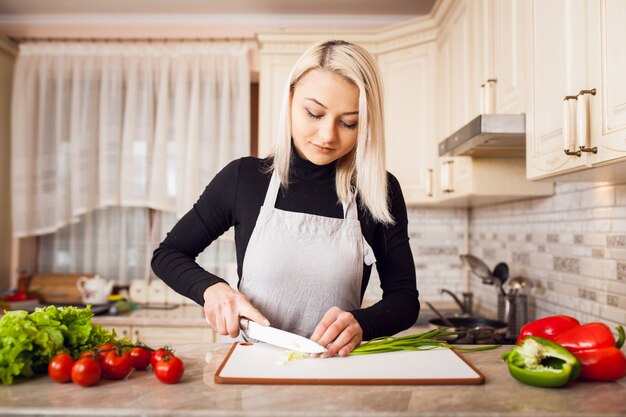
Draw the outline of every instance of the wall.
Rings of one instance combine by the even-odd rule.
[[[459,255],[465,253],[464,244],[464,236],[466,213],[466,209],[438,209],[408,208],[410,243],[415,263],[417,282],[421,300],[434,301],[438,300],[447,301],[450,305],[452,300],[449,296],[440,294],[440,289],[446,288],[460,295],[464,289],[463,273]],[[367,304],[374,302],[382,296],[379,279],[373,267],[372,276],[365,295]],[[423,309],[428,309],[424,304]]]
[[[10,208],[11,204],[10,193],[10,103],[13,69],[15,58],[16,49],[9,41],[0,36],[0,289],[8,287],[10,282],[11,265],[11,227]]]
[[[553,314],[569,314],[583,321],[600,321],[613,325],[626,323],[626,184],[612,185],[601,183],[565,183],[556,185],[556,194],[550,197],[474,209],[470,211],[470,252],[482,259],[492,268],[499,262],[503,261],[508,263],[512,276],[521,276],[531,279],[534,285],[531,291],[531,304],[536,318]],[[495,288],[482,285],[479,280],[473,280],[472,289],[486,312],[495,313]]]

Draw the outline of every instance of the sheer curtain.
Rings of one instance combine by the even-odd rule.
[[[42,235],[38,269],[53,272],[97,272],[124,283],[150,275],[149,260],[152,251],[172,224],[189,209],[212,177],[230,160],[249,154],[250,123],[248,49],[246,45],[226,43],[113,43],[78,43],[27,43],[21,45],[15,69],[12,109],[12,200],[13,233],[17,237]],[[210,251],[225,252],[217,243]],[[225,247],[233,247],[226,238]]]

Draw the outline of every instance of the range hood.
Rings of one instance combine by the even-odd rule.
[[[525,129],[525,114],[481,114],[439,144],[439,156],[500,157],[525,157],[526,138]]]

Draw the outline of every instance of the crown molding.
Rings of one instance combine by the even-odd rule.
[[[261,47],[260,51],[261,55],[266,54],[300,55],[304,49],[316,42],[329,39],[340,39],[356,43],[364,47],[372,53],[379,54],[434,41],[438,33],[438,27],[434,18],[429,15],[386,26],[377,30],[359,31],[353,31],[347,30],[330,32],[326,30],[310,31],[305,30],[284,32],[258,32],[256,38]],[[438,9],[447,11],[450,3],[446,0],[441,0],[437,4],[445,3]]]

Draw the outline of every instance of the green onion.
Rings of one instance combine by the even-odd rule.
[[[445,329],[433,329],[429,331],[400,337],[382,337],[376,338],[364,343],[352,350],[351,355],[359,355],[381,353],[406,350],[407,351],[417,351],[444,348],[467,351],[481,351],[495,349],[502,345],[483,345],[475,347],[468,347],[452,346],[446,341],[440,339],[464,333],[460,332],[449,331]]]

